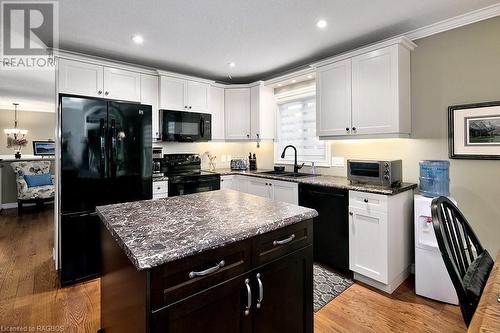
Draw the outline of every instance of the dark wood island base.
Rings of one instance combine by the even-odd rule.
[[[146,332],[162,333],[223,332],[265,332],[313,333],[313,268],[312,247],[313,219],[303,221],[218,248],[209,250],[148,269],[137,270],[107,229],[102,227],[102,265],[103,274],[101,280],[101,332],[107,333]]]

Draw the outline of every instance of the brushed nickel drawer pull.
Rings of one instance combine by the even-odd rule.
[[[264,294],[263,288],[263,284],[260,278],[261,278],[261,274],[257,272],[256,277],[258,283],[259,289],[259,297],[257,300],[256,308],[259,309],[261,308],[261,304],[263,300]]]
[[[294,238],[295,240],[295,234],[292,234],[291,236],[285,239],[281,240],[277,240],[273,241],[273,245],[275,246],[279,245],[283,245],[288,243],[292,241]]]
[[[221,268],[225,266],[225,262],[226,261],[222,260],[220,262],[213,267],[207,269],[202,271],[191,271],[189,274],[189,278],[192,278],[190,279],[200,276],[204,276],[213,273],[217,271]]]
[[[245,316],[248,316],[250,312],[250,309],[252,305],[252,294],[251,289],[249,284],[250,280],[247,278],[246,280],[245,278],[245,283],[247,291],[247,304],[245,307]]]

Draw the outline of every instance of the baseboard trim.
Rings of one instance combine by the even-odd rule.
[[[385,284],[365,276],[355,272],[354,273],[353,279],[361,282],[383,291],[391,295],[406,279],[409,276],[411,267],[410,265],[392,280],[389,284]]]

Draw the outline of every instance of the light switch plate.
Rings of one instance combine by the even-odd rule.
[[[331,159],[331,163],[332,167],[343,167],[345,166],[344,157],[332,157]]]

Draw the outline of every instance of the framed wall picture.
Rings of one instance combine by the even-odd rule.
[[[55,155],[55,142],[53,141],[33,141],[33,151],[35,156],[51,156]]]
[[[500,159],[500,101],[492,102],[452,106],[448,107],[449,145],[449,157],[453,159],[484,159],[493,160]]]

